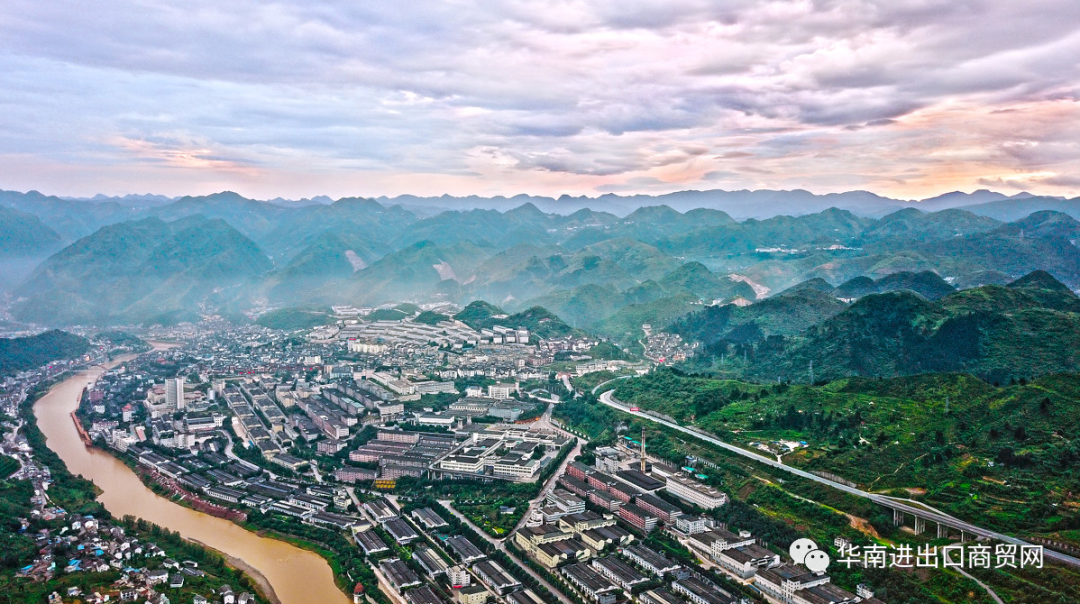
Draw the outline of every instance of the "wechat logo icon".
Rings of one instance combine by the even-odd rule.
[[[806,538],[801,538],[792,543],[789,549],[789,553],[794,563],[799,564],[803,564],[811,571],[817,573],[822,573],[827,569],[830,563],[830,559],[828,554],[819,548],[815,542]]]

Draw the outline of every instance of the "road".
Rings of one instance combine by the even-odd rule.
[[[225,429],[220,429],[215,431],[222,436],[226,442],[225,448],[223,454],[227,457],[234,460],[247,467],[256,468],[266,473],[272,480],[278,480],[280,476],[270,470],[254,464],[236,455],[234,448],[234,443],[230,434]]]
[[[513,553],[506,548],[504,540],[497,539],[489,535],[479,527],[453,507],[451,500],[440,500],[439,502],[457,518],[471,528],[482,538],[489,542],[498,550],[504,553],[520,567],[525,572],[556,596],[562,604],[574,604],[559,590],[553,586],[541,576],[523,562]]]
[[[521,519],[509,534],[512,534],[521,528],[528,519],[536,507],[541,505],[551,491],[559,477],[565,472],[565,467],[581,453],[581,441],[574,436],[575,444],[573,449],[560,466],[548,479],[541,489],[538,496],[529,502],[528,508],[525,512]]]
[[[1020,539],[977,526],[942,513],[929,510],[923,507],[908,504],[896,499],[862,490],[832,481],[744,449],[721,440],[714,436],[686,428],[675,423],[640,412],[630,411],[630,407],[614,398],[612,391],[606,391],[599,397],[600,402],[625,413],[662,425],[710,443],[733,453],[765,465],[839,490],[855,496],[867,499],[877,504],[936,523],[942,524],[975,536],[1018,545],[1033,545]],[[1080,559],[1049,549],[1044,549],[1045,558],[1074,566],[1080,567]]]
[[[989,596],[998,604],[1005,604],[1003,600],[989,586],[966,571],[961,567],[956,567],[956,569],[960,574],[973,581],[986,591]]]
[[[534,508],[543,502],[559,477],[564,473],[566,466],[580,454],[582,445],[582,440],[554,425],[551,420],[554,405],[550,403],[538,421],[533,424],[532,428],[541,428],[556,431],[572,439],[574,443],[573,448],[558,468],[548,479],[540,490],[538,496],[529,502],[528,508],[516,526],[506,534],[511,536],[522,527],[531,514]],[[477,534],[490,543],[498,550],[509,556],[518,566],[551,592],[556,595],[563,604],[572,604],[568,598],[506,548],[505,539],[498,539],[491,536],[454,508],[451,500],[441,500],[440,503],[461,521],[472,528]]]
[[[578,398],[579,394],[573,387],[570,380],[569,376],[563,374],[562,379],[563,383],[567,390],[569,392],[573,393],[574,398]]]
[[[355,487],[351,486],[346,487],[346,491],[348,495],[357,509],[358,514],[360,514],[363,518],[367,519],[367,515],[362,506],[361,502],[357,496],[355,491]]]
[[[240,458],[234,454],[234,449],[233,451],[234,444],[232,439],[228,433],[222,429],[215,431],[225,439],[226,445],[225,443],[224,455],[229,458],[236,460],[240,460]]]
[[[551,420],[554,404],[549,404],[545,411],[533,426],[556,431],[573,440],[575,446],[561,464],[540,489],[538,496],[530,501],[527,509],[519,522],[508,534],[512,534],[521,528],[531,515],[534,509],[544,501],[558,479],[565,471],[568,464],[575,459],[581,452],[582,442],[579,438],[554,425]]]
[[[596,394],[599,389],[607,385],[616,381],[621,380],[629,379],[636,376],[630,375],[625,376],[619,376],[601,383],[594,387],[591,391],[592,394]]]

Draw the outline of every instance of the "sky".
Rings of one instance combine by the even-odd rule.
[[[5,0],[0,15],[0,188],[70,195],[149,193],[180,195],[232,190],[253,198],[330,196],[660,193],[689,189],[806,189],[819,193],[864,189],[905,200],[976,189],[1080,196],[1080,3],[1075,0],[619,0],[394,2],[210,0]]]

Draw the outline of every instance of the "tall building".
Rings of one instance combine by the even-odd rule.
[[[186,409],[186,403],[184,397],[184,387],[185,381],[183,377],[177,377],[176,379],[166,379],[166,404],[177,410],[182,410]]]
[[[488,386],[488,397],[499,400],[505,400],[518,393],[518,385],[515,383],[497,383]]]

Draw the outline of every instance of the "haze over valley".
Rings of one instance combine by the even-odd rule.
[[[1071,288],[1080,286],[1075,249],[1080,201],[1024,195],[1009,197],[985,191],[914,201],[891,200],[861,192],[817,197],[805,192],[733,192],[713,191],[647,197],[468,199],[322,199],[299,202],[250,200],[228,192],[205,197],[74,200],[9,192],[1,194],[5,273],[4,290],[13,320],[48,326],[172,322],[207,312],[252,316],[283,307],[448,302],[462,306],[477,298],[515,311],[540,304],[579,327],[596,327],[610,337],[622,337],[630,314],[664,324],[702,303],[763,300],[805,281],[821,279],[848,300],[876,290],[851,281],[930,271],[940,280],[922,295],[1008,282],[1035,270],[1047,270]],[[445,209],[465,203],[481,206],[473,209]],[[591,205],[618,208],[617,212],[594,210]]]
[[[601,0],[352,2],[301,0],[47,2],[7,0],[0,14],[0,604],[984,604],[1076,604],[1080,595],[1080,4],[1075,0]]]

